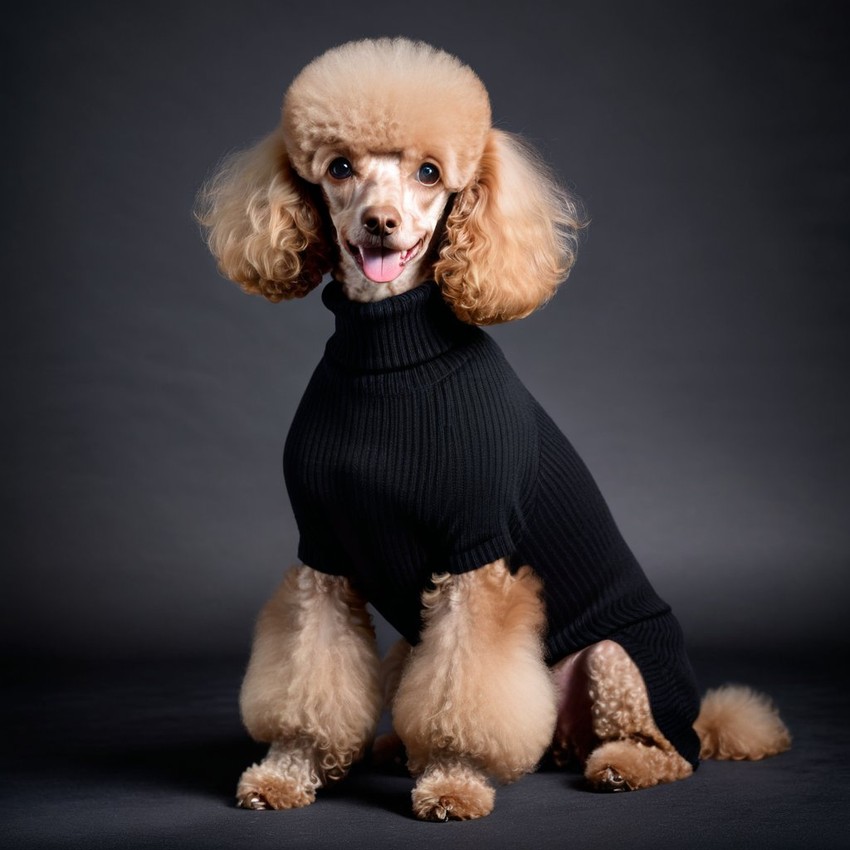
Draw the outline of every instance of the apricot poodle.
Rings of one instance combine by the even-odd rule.
[[[298,75],[286,93],[279,127],[253,147],[228,158],[202,191],[197,212],[223,275],[272,301],[304,296],[332,273],[321,297],[335,317],[335,329],[292,422],[284,454],[284,474],[300,532],[299,559],[260,615],[240,700],[248,733],[271,746],[264,761],[245,770],[236,793],[241,807],[283,809],[311,804],[319,788],[342,777],[373,743],[377,757],[404,753],[415,781],[412,810],[423,820],[470,819],[492,811],[495,786],[533,770],[548,751],[557,764],[578,758],[592,788],[630,791],[690,776],[701,757],[758,759],[787,749],[791,737],[768,699],[745,688],[725,687],[699,700],[677,620],[655,592],[620,535],[596,485],[570,444],[515,375],[481,325],[523,318],[548,300],[572,267],[581,218],[573,201],[524,142],[492,126],[488,94],[474,71],[443,51],[403,38],[350,42],[317,58]],[[367,603],[374,605],[403,637],[381,664]],[[383,705],[391,708],[394,732],[372,742]]]

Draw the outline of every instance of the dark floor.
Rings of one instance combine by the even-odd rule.
[[[600,795],[584,790],[577,774],[543,771],[498,791],[496,811],[488,818],[470,823],[423,824],[409,816],[410,779],[362,768],[307,809],[290,812],[247,812],[233,807],[234,783],[243,768],[262,753],[241,731],[237,710],[240,665],[223,662],[46,667],[34,661],[10,674],[3,709],[3,794],[0,803],[0,845],[11,848],[181,848],[420,848],[666,848],[850,848],[850,692],[842,656],[814,670],[806,661],[697,652],[693,660],[704,687],[729,679],[748,682],[773,694],[796,739],[792,752],[760,763],[704,763],[693,779],[634,794]]]

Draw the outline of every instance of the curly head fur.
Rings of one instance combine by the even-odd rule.
[[[283,133],[293,166],[304,179],[319,184],[329,161],[341,148],[353,155],[416,151],[422,161],[433,157],[440,163],[444,181],[451,190],[458,191],[470,182],[481,157],[491,125],[490,102],[485,88],[474,71],[451,55],[422,42],[389,38],[351,42],[327,51],[304,68],[291,85],[284,98],[282,117]]]

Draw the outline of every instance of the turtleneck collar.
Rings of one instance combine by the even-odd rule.
[[[458,320],[443,299],[436,283],[425,283],[407,292],[375,302],[361,303],[346,299],[339,282],[333,280],[322,291],[322,301],[335,315],[335,331],[326,346],[326,356],[345,371],[363,374],[388,372],[411,368],[433,361],[474,337],[479,330]]]

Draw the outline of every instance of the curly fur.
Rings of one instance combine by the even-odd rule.
[[[691,776],[692,767],[675,749],[659,730],[652,717],[647,691],[637,666],[619,644],[612,641],[603,641],[590,649],[586,658],[589,683],[588,694],[591,705],[591,721],[594,734],[600,744],[589,756],[585,765],[585,776],[592,786],[600,790],[635,790]]]
[[[759,760],[785,751],[791,746],[791,737],[772,702],[768,697],[745,686],[728,685],[722,688],[708,691],[704,697],[699,715],[694,725],[701,742],[700,758],[712,758],[724,760]]]
[[[206,230],[208,247],[217,259],[220,273],[240,284],[244,292],[262,295],[273,302],[304,296],[321,282],[323,275],[334,266],[336,252],[313,187],[298,178],[291,168],[284,143],[279,134],[273,132],[251,149],[230,155],[201,190],[196,207],[196,217]]]
[[[254,764],[243,772],[237,788],[237,806],[256,810],[300,808],[314,802],[316,791],[323,783],[316,761],[316,751],[309,740],[285,740],[272,745],[266,757],[261,764]]]
[[[576,203],[557,183],[532,150],[517,137],[498,130],[491,130],[474,182],[456,197],[446,223],[444,242],[433,271],[446,299],[460,319],[470,323],[487,325],[525,317],[550,299],[574,263],[579,229],[583,226]]]
[[[417,783],[412,795],[414,814],[422,820],[439,821],[476,819],[485,816],[494,808],[495,792],[481,772],[457,760],[448,763],[432,762]]]
[[[402,151],[416,152],[421,158],[438,159],[449,191],[458,191],[472,180],[484,147],[491,120],[489,97],[477,74],[456,58],[425,43],[399,38],[355,41],[327,51],[304,68],[289,87],[284,99],[281,131],[294,166],[305,179],[320,184],[330,159],[341,148],[353,156]]]

